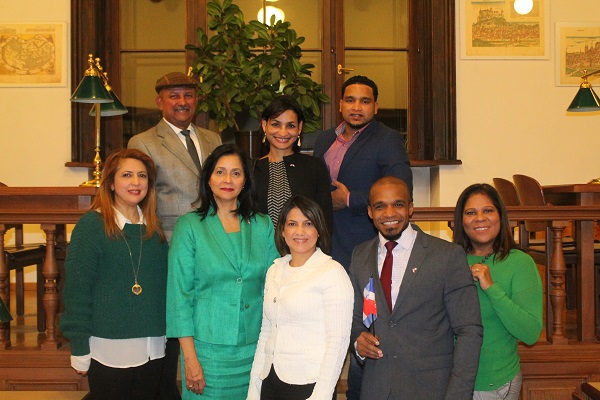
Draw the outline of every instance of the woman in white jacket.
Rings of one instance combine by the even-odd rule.
[[[353,291],[351,283],[343,267],[326,254],[330,252],[330,238],[322,210],[315,202],[303,196],[295,196],[288,200],[283,207],[276,229],[275,238],[277,248],[283,257],[276,259],[267,273],[265,288],[262,326],[252,370],[248,396],[248,400],[331,400],[348,348],[353,306]]]

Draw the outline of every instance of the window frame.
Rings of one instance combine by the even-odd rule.
[[[457,164],[456,119],[456,82],[455,5],[454,0],[409,0],[409,70],[408,153],[413,165],[424,165]],[[99,58],[109,77],[111,86],[116,93],[120,93],[119,0],[71,0],[71,85],[74,92],[87,68],[87,54],[92,53]],[[93,166],[94,148],[94,119],[89,116],[89,105],[72,102],[71,161],[65,165],[88,167]],[[123,121],[121,116],[101,119],[102,158],[123,146]],[[196,40],[196,26],[206,26],[205,0],[187,0],[187,31],[188,43]],[[335,82],[343,77],[337,76],[334,66],[333,57],[326,57],[326,42],[323,53],[323,82],[327,87],[327,95],[336,100]],[[341,0],[324,0],[324,20],[328,20],[341,10]],[[331,126],[337,115],[335,100],[324,106],[324,126]],[[329,31],[324,31],[324,41],[331,43],[331,53],[335,52],[336,33],[340,31],[340,26],[331,23]],[[200,126],[207,126],[208,122],[206,115],[199,115],[197,122]],[[192,52],[187,52],[187,65],[191,64],[194,56]]]

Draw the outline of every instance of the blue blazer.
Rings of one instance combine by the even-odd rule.
[[[355,246],[375,236],[376,232],[367,214],[368,196],[371,185],[380,178],[384,176],[395,176],[405,181],[412,194],[412,173],[403,138],[400,133],[373,119],[350,147],[345,155],[339,170],[338,181],[347,186],[350,192],[350,207],[333,211],[332,257],[348,270],[352,252]],[[314,155],[324,160],[324,155],[336,139],[335,129],[330,129],[320,134],[315,143],[314,150]]]
[[[242,220],[240,225],[241,233],[241,250],[231,248],[237,243],[229,238],[217,215],[208,215],[203,221],[197,212],[190,212],[179,219],[176,223],[169,252],[169,267],[167,287],[167,337],[183,337],[192,336],[197,340],[213,344],[237,345],[239,320],[244,321],[247,344],[257,342],[262,320],[263,294],[266,272],[275,258],[280,257],[275,247],[273,226],[269,217],[259,213],[249,221]]]

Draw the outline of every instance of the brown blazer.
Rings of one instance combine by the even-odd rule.
[[[136,148],[148,154],[154,160],[157,170],[157,180],[156,184],[157,198],[157,212],[169,241],[176,221],[179,217],[193,209],[199,193],[199,180],[200,174],[186,148],[173,130],[163,119],[154,127],[131,138],[128,144],[128,148]],[[222,143],[220,136],[216,133],[193,125],[200,143],[202,163],[214,149]]]

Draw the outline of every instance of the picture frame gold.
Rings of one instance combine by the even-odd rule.
[[[461,0],[460,20],[461,40],[461,59],[549,59],[550,55],[549,12],[549,0],[534,0],[531,12],[525,15],[518,14],[513,7],[514,0]]]
[[[581,82],[581,78],[583,71],[592,72],[600,69],[600,22],[557,22],[555,28],[556,44],[555,42],[556,62],[556,86],[579,86]]]
[[[28,22],[18,23],[0,23],[0,87],[65,87],[68,81],[67,72],[67,22]]]

